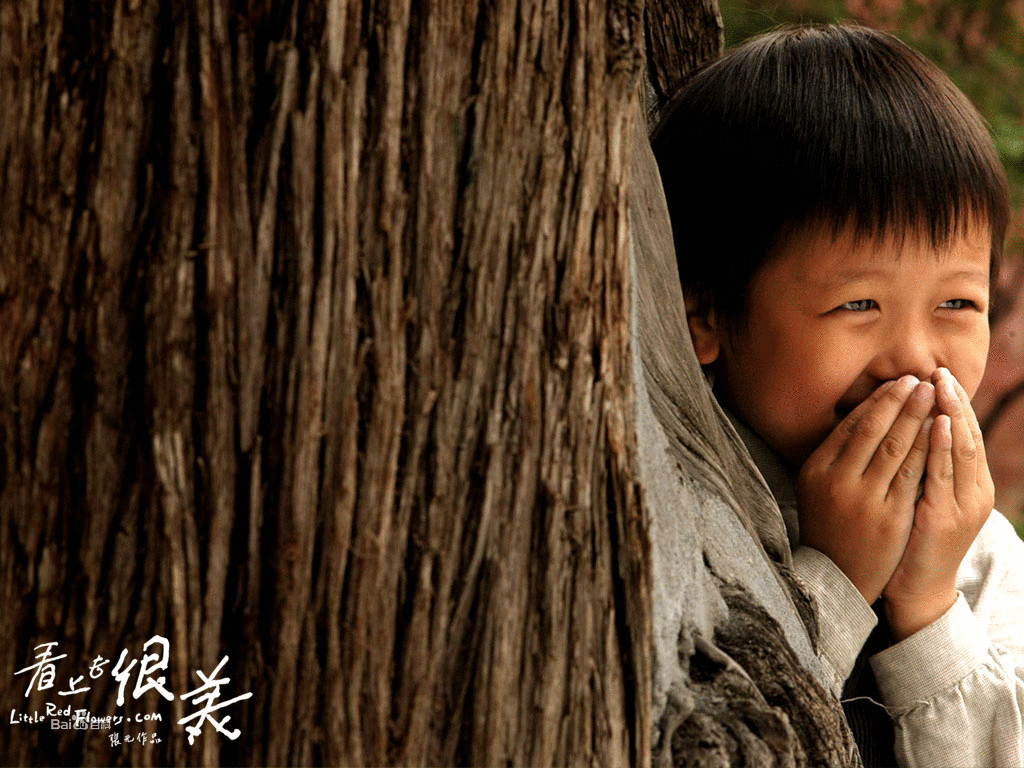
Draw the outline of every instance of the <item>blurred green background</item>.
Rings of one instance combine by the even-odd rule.
[[[1007,246],[1008,258],[1019,258],[1024,252],[1024,0],[1005,2],[978,0],[786,0],[782,2],[767,0],[720,0],[727,47],[784,23],[820,23],[852,21],[893,33],[931,58],[944,69],[989,121],[994,139],[1010,178],[1013,213]]]

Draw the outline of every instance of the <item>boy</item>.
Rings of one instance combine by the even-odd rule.
[[[984,124],[968,101],[935,66],[891,36],[858,27],[784,29],[745,43],[688,81],[653,140],[672,217],[691,338],[698,358],[778,501],[794,548],[794,568],[816,599],[821,627],[819,649],[867,764],[918,766],[1024,765],[1024,546],[1005,519],[992,509],[993,491],[979,426],[970,402],[984,371],[988,348],[989,285],[1005,234],[1008,207],[1005,177]]]

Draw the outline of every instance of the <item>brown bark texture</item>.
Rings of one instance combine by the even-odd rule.
[[[160,713],[162,721],[145,727],[162,742],[111,744],[107,734],[5,724],[0,735],[0,763],[165,764],[643,764],[649,752],[649,586],[631,423],[626,220],[627,149],[643,46],[641,3],[622,0],[459,3],[172,0],[3,0],[0,10],[0,393],[0,573],[6,617],[0,626],[1,712],[44,712],[48,702],[101,715]],[[208,726],[191,746],[179,721],[197,708],[183,697],[227,655],[222,700],[252,692],[225,711],[242,735],[233,741]],[[147,639],[168,639],[167,701],[156,688],[132,697]],[[37,645],[57,641],[56,684],[25,696]],[[60,697],[97,655],[113,659],[85,693]],[[122,649],[136,660],[123,706],[112,670]]]
[[[702,65],[715,58],[721,53],[724,45],[724,33],[717,0],[647,0],[645,7],[645,25],[647,52],[645,72],[647,85],[646,109],[649,124],[653,127],[657,121],[658,114],[689,75]]]

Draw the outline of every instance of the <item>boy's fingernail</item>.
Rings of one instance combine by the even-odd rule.
[[[934,385],[929,382],[920,382],[914,389],[913,393],[915,397],[917,397],[923,400],[931,400],[934,396]]]
[[[908,393],[912,391],[920,382],[914,375],[904,375],[897,380],[897,387],[899,392]]]
[[[944,396],[952,403],[958,406],[959,404],[959,399],[952,381],[948,377],[944,377],[939,383],[939,387],[942,391]]]

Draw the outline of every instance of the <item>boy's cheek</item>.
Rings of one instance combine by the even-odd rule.
[[[947,368],[966,393],[969,400],[973,400],[984,376],[988,355],[987,333],[986,335],[985,344],[978,343],[976,350],[970,354],[963,354],[959,360],[954,359]]]

